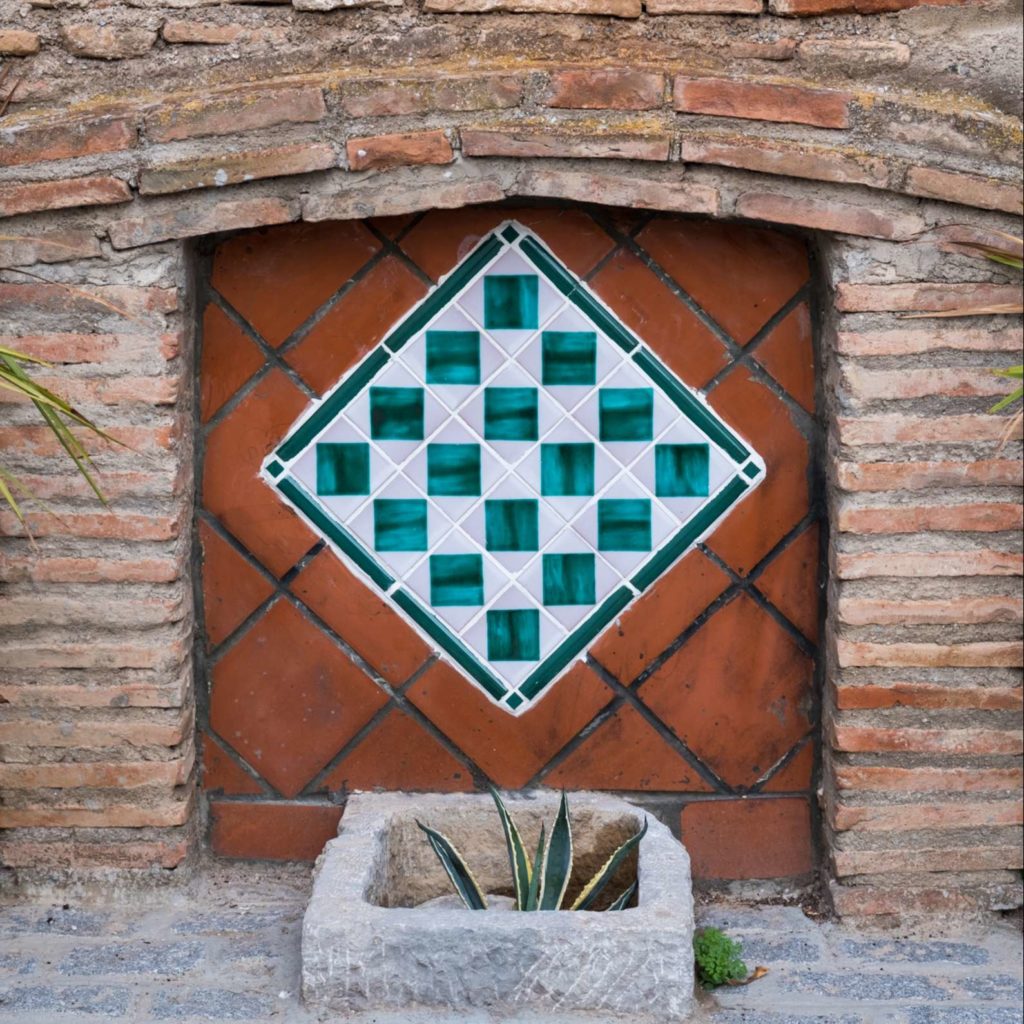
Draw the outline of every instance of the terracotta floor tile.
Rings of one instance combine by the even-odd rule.
[[[419,215],[418,213],[409,213],[371,218],[366,222],[391,240],[399,234],[410,224],[416,220]]]
[[[796,427],[785,404],[765,385],[757,381],[745,367],[737,367],[710,393],[710,403],[728,423],[752,444],[766,461],[766,477],[763,483],[728,514],[705,543],[740,575],[748,574],[780,540],[806,515],[809,504],[809,448],[806,440]]]
[[[465,792],[474,789],[471,773],[436,739],[409,716],[396,709],[391,711],[326,777],[324,787],[328,792],[384,789],[390,791],[425,792]]]
[[[288,224],[240,234],[221,244],[215,252],[211,280],[213,285],[271,346],[277,347],[324,303],[381,248],[381,244],[359,221]]]
[[[818,638],[820,606],[820,591],[818,583],[819,543],[819,526],[813,523],[773,559],[757,578],[756,587],[812,643],[816,643]]]
[[[543,777],[545,786],[574,790],[673,791],[708,792],[712,789],[635,708],[627,704],[622,707],[555,768]]]
[[[497,707],[458,672],[444,662],[438,662],[406,691],[408,697],[448,738],[483,770],[497,786],[518,788],[528,781],[612,699],[612,694],[585,665],[577,664],[530,710],[515,718]]]
[[[200,420],[205,423],[258,370],[264,365],[264,356],[254,341],[213,302],[207,305],[203,315],[201,355],[199,373]]]
[[[742,346],[750,341],[760,329],[797,291],[809,278],[806,249],[800,240],[770,231],[738,225],[657,216],[637,235],[637,240],[658,263],[697,303]]]
[[[255,556],[277,576],[283,575],[318,539],[258,475],[263,458],[278,444],[308,402],[305,396],[281,371],[273,370],[208,435],[203,470],[202,504]]]
[[[239,626],[250,614],[274,592],[274,587],[241,555],[236,551],[207,524],[200,520],[198,527],[202,561],[203,609],[208,649],[217,646]]]
[[[342,814],[342,807],[325,804],[215,800],[210,800],[210,846],[215,855],[232,858],[263,860],[313,862],[328,842],[335,837]]]
[[[392,327],[426,294],[427,286],[395,256],[388,256],[372,268],[343,295],[312,328],[302,340],[287,352],[286,359],[316,391],[322,394],[328,390],[353,366],[381,341]]]
[[[590,281],[591,287],[632,330],[682,379],[692,387],[701,388],[729,362],[725,347],[682,301],[634,254],[623,251],[615,254]]]
[[[202,738],[203,750],[202,787],[207,793],[218,792],[227,795],[257,795],[263,792],[259,782],[246,773],[224,750],[216,739],[209,733],[205,733]]]
[[[666,649],[700,613],[726,589],[731,578],[699,551],[691,551],[611,625],[589,651],[599,663],[621,682],[628,686],[649,663]]]
[[[365,584],[346,569],[331,550],[325,549],[306,565],[291,583],[291,590],[333,629],[383,677],[393,684],[402,683],[425,662],[431,650],[396,612]]]
[[[815,365],[810,314],[807,304],[802,302],[788,314],[757,347],[755,358],[783,387],[794,398],[811,414],[815,409]]]
[[[282,794],[288,797],[297,795],[314,775],[352,738],[387,701],[382,691],[327,637],[285,600],[280,600],[213,666],[210,725]]]
[[[809,873],[814,868],[809,807],[806,798],[743,799],[693,802],[685,806],[681,815],[681,830],[683,842],[690,854],[693,877],[699,879],[759,879],[792,877]]]
[[[640,699],[680,736],[695,754],[731,786],[751,786],[808,731],[813,665],[788,634],[750,598],[742,593],[711,616],[682,647],[639,688]]]
[[[815,762],[816,750],[814,741],[806,741],[791,761],[775,774],[762,788],[762,792],[775,793],[806,793],[811,789]]]

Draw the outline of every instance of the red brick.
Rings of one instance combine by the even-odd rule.
[[[454,160],[454,151],[444,130],[395,134],[372,137],[350,138],[346,144],[346,152],[349,169],[353,171],[370,170],[381,170],[400,166],[429,164],[438,165],[448,164]]]
[[[885,874],[920,874],[930,872],[976,872],[1006,869],[1020,869],[1024,864],[1019,843],[1015,845],[997,845],[978,847],[952,848],[946,844],[938,848],[904,848],[873,850],[837,850],[832,854],[837,876]],[[904,894],[904,905],[906,909],[908,896]]]
[[[151,313],[162,314],[174,311],[178,308],[177,289],[170,288],[105,285],[90,285],[86,287],[71,287],[62,284],[28,283],[0,284],[0,308],[30,307],[37,311],[63,313],[78,317],[99,312],[108,317],[112,314],[136,321]]]
[[[129,790],[154,786],[165,787],[181,786],[188,779],[194,760],[194,750],[190,749],[186,756],[165,761],[116,762],[81,762],[50,764],[0,764],[0,784],[10,789],[27,790],[48,788],[59,789],[91,788]]]
[[[70,513],[62,512],[58,518],[46,511],[41,512],[25,511],[32,535],[37,537],[50,536],[68,536],[82,538],[115,538],[121,542],[170,540],[179,536],[181,523],[179,516],[170,516],[124,513],[111,510],[104,513]],[[0,530],[11,536],[25,535],[25,528],[18,525],[14,518],[3,513],[0,517]]]
[[[977,0],[770,0],[769,7],[772,13],[785,15],[814,16],[829,14],[876,14],[903,10],[923,6],[970,6]]]
[[[845,282],[838,285],[836,291],[836,308],[843,312],[946,312],[960,308],[999,305],[1020,306],[1020,286],[979,283],[944,283],[856,284]]]
[[[125,119],[108,119],[53,124],[42,126],[30,125],[20,128],[0,129],[0,167],[45,161],[69,159],[131,149],[136,143],[137,131],[132,121]]]
[[[814,869],[810,814],[806,798],[745,798],[736,800],[717,800],[693,802],[686,805],[681,814],[681,837],[689,853],[694,878],[724,880],[778,878],[805,875]]]
[[[903,727],[895,728],[843,725],[838,725],[834,727],[833,745],[836,750],[853,753],[924,753],[979,756],[998,755],[1018,755],[1024,752],[1024,742],[1018,730],[972,729],[949,728],[927,729]]]
[[[27,56],[37,53],[40,48],[40,40],[38,34],[29,31],[16,29],[0,29],[0,54],[8,56]]]
[[[904,598],[893,600],[843,596],[838,603],[838,614],[840,621],[857,626],[875,624],[892,625],[1007,622],[1020,621],[1024,613],[1019,598],[1008,596],[949,598],[930,600],[912,600]]]
[[[0,185],[0,216],[8,217],[31,212],[87,206],[110,205],[128,202],[132,199],[132,193],[127,184],[119,178],[99,175],[91,177],[19,184]]]
[[[1006,381],[987,368],[955,367],[903,368],[897,373],[887,370],[873,370],[846,363],[841,370],[845,390],[853,404],[929,397],[935,395],[952,397],[1000,396],[1007,391]]]
[[[872,208],[842,202],[789,196],[764,192],[745,192],[736,199],[736,211],[740,216],[774,223],[791,224],[816,230],[867,237],[898,240],[908,240],[923,232],[926,226],[924,220],[915,214],[902,213],[886,214]]]
[[[1018,460],[995,459],[972,462],[925,462],[839,463],[836,469],[836,477],[839,487],[849,492],[867,491],[916,490],[935,488],[983,486],[1021,486],[1024,481],[1024,468]]]
[[[929,167],[915,167],[910,169],[903,191],[915,195],[984,209],[997,210],[1019,215],[1024,211],[1024,193],[1019,183],[975,175],[957,173]]]
[[[142,168],[139,177],[139,192],[144,195],[158,195],[203,188],[243,183],[251,180],[304,174],[336,167],[338,162],[332,147],[326,144],[310,143],[247,151],[231,151],[164,163],[152,163]]]
[[[816,643],[818,638],[820,609],[820,592],[818,580],[818,568],[820,560],[820,544],[818,524],[812,524],[771,561],[756,580],[756,587],[810,642]]]
[[[0,450],[12,454],[48,456],[59,455],[65,457],[64,450],[46,425],[22,425],[14,427],[0,427]],[[139,453],[156,454],[172,450],[178,442],[179,429],[176,425],[165,427],[136,427],[105,422],[104,428],[121,442]],[[115,446],[100,439],[90,440],[90,449],[92,453],[112,450]]]
[[[518,75],[495,75],[477,76],[445,74],[434,78],[402,79],[386,78],[346,82],[342,89],[342,109],[352,117],[372,117],[430,113],[436,111],[463,111],[501,109],[518,106],[522,98],[525,78]]]
[[[963,708],[993,710],[1016,710],[1022,706],[1022,690],[1018,688],[1008,689],[996,686],[976,686],[962,685],[950,686],[921,682],[899,682],[883,685],[866,684],[846,685],[836,682],[836,707],[842,710],[876,709],[898,707],[938,709]],[[1021,616],[1018,608],[1013,610],[1017,618]]]
[[[87,229],[58,229],[30,234],[7,234],[0,242],[0,267],[10,267],[29,266],[35,262],[54,263],[98,257],[101,253],[100,244],[95,232]]]
[[[91,24],[75,24],[62,26],[61,35],[66,49],[75,56],[107,60],[115,60],[144,56],[156,43],[157,33],[149,29],[128,27],[121,25],[102,26]]]
[[[600,726],[542,779],[545,785],[567,790],[590,789],[618,791],[667,791],[712,792],[711,787],[632,705],[624,704],[611,718]]]
[[[41,806],[23,808],[11,807],[0,808],[0,828],[65,828],[70,827],[113,828],[167,827],[185,824],[189,820],[192,810],[192,801],[165,798],[158,801],[151,798],[144,805],[124,804],[112,804],[96,806],[67,805],[54,802]]]
[[[311,862],[320,854],[327,842],[335,837],[343,808],[331,805],[304,803],[265,802],[213,799],[210,803],[210,847],[217,856],[244,859]]]
[[[624,18],[639,18],[642,11],[641,0],[425,0],[424,10],[439,13],[469,13],[499,11],[519,13],[545,13],[579,15],[600,15]]]
[[[862,418],[838,417],[836,421],[840,443],[848,445],[864,445],[887,444],[1001,441],[1008,425],[1005,416],[973,414],[951,416],[912,416],[900,414],[890,414]],[[1024,435],[1024,423],[1014,432],[1017,439]]]
[[[658,129],[628,133],[612,130],[586,135],[578,131],[570,133],[549,129],[510,126],[502,129],[466,129],[461,132],[462,152],[466,157],[502,157],[616,159],[656,161],[666,161],[669,157],[671,142],[670,136]]]
[[[995,532],[1021,530],[1023,520],[1021,505],[991,502],[966,505],[876,508],[841,508],[837,517],[837,527],[842,532],[865,534],[891,534],[918,533],[924,531],[955,532]]]
[[[191,682],[189,672],[183,672],[177,679],[166,682],[137,681],[132,674],[121,672],[114,677],[118,681],[111,684],[80,685],[69,683],[50,685],[33,682],[0,683],[0,695],[7,703],[17,706],[56,709],[157,707],[162,708],[176,708],[181,706],[190,690]]]
[[[906,804],[877,806],[837,804],[830,815],[832,827],[839,831],[871,832],[876,831],[891,832],[942,829],[975,828],[992,828],[1018,825],[1024,822],[1024,809],[1015,801],[972,803],[951,801],[931,804]]]
[[[112,378],[67,378],[35,373],[32,379],[39,385],[59,393],[75,406],[94,405],[123,405],[164,406],[176,404],[178,398],[178,381],[169,376],[139,377],[125,374]],[[0,404],[27,404],[31,399],[15,392],[5,391],[0,396]]]
[[[830,886],[832,902],[836,913],[845,919],[863,918],[869,925],[872,918],[887,918],[891,921],[901,921],[921,916],[932,923],[940,918],[989,917],[993,911],[1019,904],[1019,879],[1006,878],[1001,871],[991,882],[953,888],[940,882],[932,888],[902,884],[893,888],[873,885],[845,885],[833,882]]]
[[[28,869],[37,869],[42,867],[70,869],[75,871],[96,868],[150,869],[156,867],[170,869],[178,867],[187,857],[190,845],[188,836],[175,837],[157,841],[117,842],[107,843],[85,842],[78,838],[72,841],[36,842],[21,841],[0,843],[0,862],[9,867]]]
[[[676,111],[776,122],[795,123],[827,128],[848,128],[850,121],[849,107],[853,98],[851,93],[798,86],[738,81],[725,78],[691,78],[679,76],[674,80],[673,101]]]
[[[842,791],[965,793],[992,791],[1014,792],[1024,786],[1024,770],[1017,768],[944,768],[922,767],[906,768],[883,766],[854,766],[840,765],[832,768],[837,788]]]
[[[762,13],[762,0],[647,0],[645,10],[650,15],[675,14],[747,14],[758,15]]]
[[[1024,574],[1024,555],[1013,551],[985,550],[894,553],[886,552],[841,553],[837,556],[836,569],[840,578],[855,579],[882,576],[907,577],[970,576],[1014,576]]]
[[[0,345],[20,350],[55,364],[79,364],[100,363],[108,368],[120,362],[134,363],[155,354],[167,361],[180,355],[180,334],[174,332],[153,336],[145,334],[86,334],[57,332],[59,333],[23,335],[17,337],[0,335]]]
[[[868,331],[839,331],[836,336],[835,350],[842,355],[867,356],[911,355],[935,350],[948,349],[970,351],[997,351],[1018,352],[1024,345],[1024,332],[1015,327],[999,329],[979,328],[965,328],[959,325],[948,325],[941,329],[937,326],[926,329],[903,329]]]
[[[1019,644],[1011,642],[983,641],[961,644],[907,643],[872,643],[840,640],[837,644],[838,661],[841,667],[865,666],[984,667],[1019,667],[1024,665],[1024,651]]]
[[[815,408],[815,389],[816,385],[815,362],[810,311],[807,303],[801,303],[776,325],[757,347],[756,359],[787,392],[791,397],[797,400],[804,409],[813,415]]]
[[[165,42],[173,44],[189,44],[222,45],[239,41],[246,33],[245,27],[237,23],[218,24],[210,22],[174,19],[169,19],[162,24],[161,35]]]
[[[174,721],[129,717],[121,708],[116,718],[108,717],[98,721],[91,721],[79,713],[72,716],[53,716],[51,721],[9,719],[0,723],[0,741],[8,744],[29,747],[82,748],[118,747],[124,745],[138,748],[147,746],[174,747],[191,737],[193,722],[192,715],[178,715]]]
[[[214,303],[210,301],[203,312],[200,365],[198,378],[200,414],[201,422],[207,422],[265,362],[264,354],[252,339]]]
[[[665,76],[657,73],[624,69],[584,69],[553,72],[550,76],[547,90],[542,101],[544,106],[556,108],[641,110],[658,109],[664,104]]]
[[[112,246],[116,249],[124,249],[147,245],[162,241],[285,223],[299,219],[299,204],[295,201],[272,198],[220,201],[211,204],[198,201],[191,202],[186,206],[176,206],[171,212],[148,214],[140,217],[126,218],[112,222],[107,229]]]

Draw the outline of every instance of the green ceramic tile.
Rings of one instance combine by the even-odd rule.
[[[598,499],[598,549],[609,551],[649,551],[652,545],[651,514],[651,504],[649,499]]]
[[[562,553],[560,554],[543,554],[542,559],[543,599],[544,605],[594,605],[596,588],[595,555],[588,553]]]
[[[478,331],[429,330],[426,334],[426,383],[431,384],[471,385],[480,383],[480,339]]]
[[[538,501],[534,499],[493,499],[485,501],[485,540],[487,551],[538,551],[539,527]]]
[[[422,440],[424,436],[424,392],[422,388],[408,387],[370,387],[370,416],[371,438],[375,440]]]
[[[539,613],[536,609],[510,609],[487,611],[487,643],[489,660],[498,661],[534,661],[539,658],[540,646]]]
[[[542,336],[542,383],[547,386],[556,385],[594,385],[596,381],[596,356],[597,344],[595,332],[575,331],[543,331]]]
[[[551,443],[541,445],[541,494],[548,496],[589,496],[594,494],[595,449],[593,443]]]
[[[427,445],[427,466],[428,494],[432,496],[479,496],[481,492],[481,457],[479,444],[453,444],[431,443]]]
[[[599,394],[600,440],[607,442],[630,441],[649,441],[653,439],[653,388],[601,388]]]
[[[373,503],[374,511],[374,546],[379,551],[425,551],[427,547],[427,502],[423,499],[375,499]]]
[[[707,496],[709,492],[709,449],[707,444],[657,444],[655,448],[655,494],[660,497],[690,497]]]
[[[484,392],[484,436],[486,440],[517,441],[538,440],[538,394],[536,388],[502,387],[485,387]]]
[[[481,606],[484,602],[484,588],[482,556],[477,554],[441,554],[430,556],[429,565],[431,593],[431,604],[437,606]]]
[[[319,496],[365,495],[370,494],[370,460],[369,443],[317,443],[316,448],[316,491]]]
[[[756,464],[751,463],[743,467],[743,473],[750,479],[754,479],[759,474],[760,469]]]
[[[484,277],[484,325],[486,329],[536,329],[538,325],[538,277],[534,275],[511,275],[489,274]]]

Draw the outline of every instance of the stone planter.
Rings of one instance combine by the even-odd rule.
[[[303,994],[315,1008],[346,1012],[430,1008],[449,1010],[486,1009],[495,1013],[592,1013],[602,1019],[677,1021],[687,1018],[693,997],[693,917],[689,859],[683,847],[660,822],[648,815],[649,829],[638,850],[638,905],[621,912],[496,913],[416,907],[452,890],[414,819],[419,818],[446,833],[460,849],[486,892],[510,892],[509,866],[497,814],[489,795],[420,796],[356,794],[348,802],[338,837],[329,843],[317,863],[313,892],[304,920],[302,947]],[[589,877],[617,845],[640,827],[644,812],[622,800],[601,795],[575,794],[570,800],[577,875]],[[552,822],[558,805],[556,794],[532,794],[507,799],[529,850],[536,844],[541,821]]]

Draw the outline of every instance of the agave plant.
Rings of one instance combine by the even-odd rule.
[[[515,896],[515,910],[522,911],[558,910],[590,910],[629,853],[638,846],[647,830],[646,818],[641,829],[617,848],[587,884],[569,907],[563,905],[573,866],[573,843],[567,796],[563,791],[557,815],[549,836],[545,842],[545,828],[542,823],[538,845],[532,859],[528,855],[520,833],[497,791],[491,787],[490,791],[497,807],[508,852]],[[456,891],[468,909],[483,910],[487,908],[486,896],[459,851],[446,836],[417,820]],[[638,886],[635,881],[609,905],[608,910],[622,910],[627,906]]]

